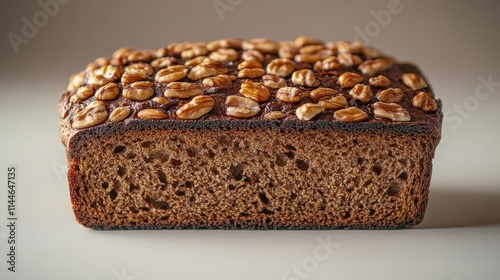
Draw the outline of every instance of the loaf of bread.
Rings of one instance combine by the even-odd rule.
[[[300,37],[294,41],[278,42],[263,38],[247,40],[231,38],[205,43],[173,43],[155,51],[120,48],[109,58],[99,58],[71,77],[67,90],[62,93],[59,104],[60,134],[67,153],[70,196],[76,219],[84,226],[96,229],[326,229],[343,228],[386,229],[410,227],[422,222],[427,204],[434,152],[441,136],[442,106],[418,68],[411,64],[398,62],[393,58],[362,44],[342,41],[326,43],[314,38]]]

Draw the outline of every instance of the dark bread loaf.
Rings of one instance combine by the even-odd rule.
[[[434,152],[441,135],[442,114],[441,105],[416,66],[397,62],[375,50],[357,43],[340,42],[324,43],[316,39],[301,37],[293,42],[275,42],[267,39],[241,40],[232,38],[208,43],[191,43],[171,44],[156,51],[118,50],[109,58],[100,58],[88,65],[87,69],[72,76],[67,90],[62,94],[59,106],[61,140],[66,148],[69,168],[68,177],[72,204],[76,218],[84,226],[97,229],[219,228],[230,229],[320,229],[343,228],[401,228],[416,225],[422,221],[427,204]]]

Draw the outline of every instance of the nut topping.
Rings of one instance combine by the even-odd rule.
[[[257,61],[262,62],[264,59],[264,57],[262,53],[257,50],[253,49],[252,50],[248,50],[243,52],[242,55],[243,60],[248,61],[254,60]]]
[[[237,38],[229,38],[225,39],[213,41],[207,44],[206,48],[210,51],[215,51],[221,48],[233,48],[237,49],[241,48],[242,40],[241,40]]]
[[[256,82],[248,81],[244,81],[241,85],[240,91],[239,92],[244,96],[258,102],[263,102],[268,100],[270,96],[270,93],[266,86],[260,83]]]
[[[95,126],[104,122],[108,118],[108,113],[104,101],[93,101],[86,106],[83,110],[74,115],[73,120],[72,127],[76,129],[81,129],[90,127]]]
[[[271,40],[264,38],[257,38],[255,39],[247,40],[242,42],[242,46],[243,50],[250,50],[254,49],[259,51],[264,54],[273,54],[277,53],[279,46],[277,43]]]
[[[325,108],[322,106],[317,104],[311,103],[305,103],[297,108],[296,111],[296,115],[299,120],[308,121],[310,120],[319,114],[323,112],[324,112]]]
[[[122,73],[117,67],[109,65],[107,65],[93,71],[89,78],[88,79],[87,83],[93,87],[98,87],[114,81],[120,77]]]
[[[110,83],[101,87],[96,91],[95,96],[97,100],[101,100],[103,101],[115,99],[118,95],[120,90],[120,87],[115,83]]]
[[[187,61],[186,61],[184,65],[187,66],[193,67],[200,64],[201,63],[207,59],[209,59],[205,56],[199,56]]]
[[[125,72],[129,72],[132,70],[145,70],[148,76],[149,75],[153,74],[154,71],[152,66],[146,63],[145,63],[139,62],[141,63],[135,63],[130,65],[125,68]]]
[[[299,36],[301,37],[296,38],[295,43],[297,46],[301,47],[309,45],[322,45],[323,43],[324,42],[316,38],[303,36]]]
[[[139,111],[137,115],[140,119],[159,120],[167,118],[166,114],[163,112],[159,110],[155,109],[144,109],[140,111]]]
[[[93,89],[89,87],[85,86],[78,88],[77,92],[73,94],[70,98],[70,101],[73,102],[81,102],[92,96],[94,93]]]
[[[319,86],[319,82],[315,77],[313,71],[308,69],[304,69],[293,72],[291,79],[294,84],[310,87],[315,87]]]
[[[255,68],[251,69],[243,69],[238,72],[238,78],[250,78],[248,79],[254,78],[258,78],[264,75],[265,74],[265,70],[260,68]]]
[[[177,65],[173,66],[169,66],[168,68],[160,70],[160,71],[156,73],[155,77],[155,81],[158,83],[168,83],[177,81],[186,77],[188,70],[184,65]]]
[[[197,83],[179,82],[172,82],[167,85],[167,86],[164,92],[164,96],[168,98],[175,98],[186,99],[195,96],[204,94],[203,88],[198,84]]]
[[[363,101],[361,102],[366,103],[368,102],[372,99],[373,95],[369,85],[356,84],[349,92],[349,94],[354,98],[352,99]]]
[[[177,116],[182,119],[197,119],[204,115],[213,109],[214,105],[214,100],[212,97],[204,95],[196,96],[189,102],[180,107],[176,112]]]
[[[144,80],[148,75],[147,70],[143,69],[126,69],[125,73],[123,74],[121,78],[121,82],[124,84],[129,84],[133,82]]]
[[[316,70],[329,71],[339,69],[341,65],[337,57],[333,56],[329,56],[321,61],[317,61],[314,65],[314,69]]]
[[[384,71],[388,69],[392,66],[393,62],[393,60],[388,58],[380,58],[372,60],[367,60],[362,63],[358,66],[358,68],[363,74],[372,75],[373,75],[379,72]]]
[[[437,110],[437,105],[435,99],[430,96],[424,92],[422,92],[424,91],[420,92],[413,98],[412,103],[413,107],[419,108],[426,112],[431,112]]]
[[[141,101],[146,100],[153,96],[154,95],[154,91],[152,87],[152,83],[143,81],[141,82],[135,82],[130,85],[130,88],[126,88],[122,90],[122,95],[127,98],[136,101]]]
[[[262,68],[262,64],[258,61],[254,60],[249,60],[247,61],[242,61],[242,62],[238,64],[238,70],[246,69],[261,68]]]
[[[265,75],[262,77],[263,83],[264,85],[271,88],[278,88],[285,87],[286,85],[285,79],[284,79],[281,77],[273,75]]]
[[[202,56],[206,54],[208,52],[205,46],[201,45],[196,45],[191,48],[183,51],[181,53],[181,57],[184,59],[190,59],[194,58],[198,56]]]
[[[325,88],[321,87],[314,90],[310,93],[310,97],[316,102],[326,97],[330,97],[334,95],[338,94],[338,91],[334,89],[329,88]]]
[[[410,121],[411,119],[410,115],[407,110],[406,110],[398,104],[392,103],[377,102],[373,104],[373,110],[375,117],[389,119],[395,121]]]
[[[388,88],[390,89],[383,90],[377,93],[376,96],[377,99],[383,102],[390,103],[397,103],[401,101],[404,96],[404,95],[403,91],[399,88]]]
[[[227,86],[232,84],[232,81],[236,80],[238,78],[232,75],[219,75],[215,77],[209,77],[204,79],[203,82],[203,86],[206,87],[223,86]]]
[[[298,54],[294,57],[295,61],[301,63],[299,62],[314,63],[324,59],[330,56],[332,56],[332,51],[327,49],[323,49],[315,53],[302,53]]]
[[[291,103],[297,103],[301,101],[301,91],[299,88],[295,87],[281,87],[283,88],[279,88],[276,94],[276,98],[281,101]]]
[[[278,59],[273,59],[267,66],[267,73],[270,74],[278,76],[285,77],[292,73],[296,65],[296,63],[286,58],[276,58]]]
[[[279,57],[284,58],[292,59],[299,53],[299,49],[295,43],[293,42],[280,42],[279,45],[280,46],[278,52]]]
[[[422,89],[428,87],[428,86],[425,80],[420,76],[414,73],[406,73],[408,74],[403,74],[402,78],[403,84],[415,90]]]
[[[391,81],[387,77],[383,75],[378,75],[380,76],[372,77],[369,80],[369,84],[376,87],[387,87],[390,85]]]
[[[350,72],[346,72],[339,76],[338,83],[342,86],[348,88],[350,88],[359,83],[363,82],[364,78],[364,77],[356,73]]]
[[[159,69],[171,66],[175,64],[176,59],[172,57],[160,57],[151,62],[151,66],[155,68],[155,69]]]
[[[192,80],[197,80],[209,77],[214,76],[225,74],[226,74],[228,70],[222,66],[220,62],[212,60],[204,60],[203,62],[199,64],[192,68],[188,75],[188,78]]]
[[[282,112],[278,111],[274,111],[270,112],[264,115],[264,118],[269,119],[280,119],[286,117],[286,114]]]
[[[109,116],[108,120],[112,122],[119,122],[123,120],[128,117],[131,113],[131,107],[129,106],[122,106],[124,107],[119,107],[115,108]]]
[[[348,108],[339,110],[334,112],[334,119],[335,119],[342,122],[360,122],[365,120],[369,117],[367,113],[360,109],[356,107],[350,107]]]
[[[249,98],[238,96],[232,95],[227,97],[225,104],[228,106],[225,113],[229,116],[240,118],[249,118],[254,116],[258,114],[260,110],[259,104],[255,101]]]
[[[322,106],[326,109],[340,109],[345,108],[349,105],[345,97],[341,95],[338,96],[326,97],[325,97],[318,102],[318,104]]]
[[[223,62],[227,62],[235,60],[239,58],[239,54],[236,50],[232,49],[219,49],[216,51],[211,53],[209,56],[210,59]]]
[[[349,53],[344,53],[337,56],[338,60],[343,66],[350,67],[358,65],[362,62],[362,59],[357,55],[356,55]]]
[[[69,80],[69,84],[68,85],[67,90],[71,91],[77,89],[85,83],[85,72],[81,71],[83,72],[76,73],[71,76]]]

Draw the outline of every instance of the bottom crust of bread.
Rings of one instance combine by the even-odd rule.
[[[68,143],[69,182],[71,198],[76,219],[84,226],[95,229],[334,229],[338,228],[361,229],[391,229],[412,227],[423,220],[427,203],[433,158],[439,135],[427,132],[411,133],[392,132],[374,133],[337,130],[324,130],[284,131],[262,128],[235,130],[216,129],[200,131],[195,129],[111,129],[105,134],[84,130],[76,134]]]

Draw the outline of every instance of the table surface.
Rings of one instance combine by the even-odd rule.
[[[498,1],[382,1],[260,1],[226,0],[161,3],[157,1],[43,1],[5,1],[1,4],[2,21],[0,96],[0,220],[0,279],[113,279],[117,280],[166,279],[451,279],[500,279],[500,129],[500,70]],[[66,177],[66,158],[58,133],[57,100],[70,74],[78,71],[94,58],[107,55],[119,47],[157,48],[176,41],[205,41],[232,36],[245,38],[264,37],[291,40],[300,35],[310,35],[328,40],[361,39],[401,59],[415,61],[428,77],[436,93],[443,101],[446,118],[443,127],[443,139],[436,152],[430,198],[424,222],[415,228],[406,230],[260,231],[167,230],[153,231],[95,231],[86,229],[76,223],[71,208]],[[8,271],[7,184],[7,168],[10,164],[17,167],[17,260],[15,273]]]

